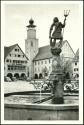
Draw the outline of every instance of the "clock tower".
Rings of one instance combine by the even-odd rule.
[[[29,67],[29,77],[32,78],[33,78],[34,74],[34,67],[33,60],[36,55],[37,55],[38,51],[38,39],[36,37],[36,25],[34,25],[34,20],[32,19],[29,20],[29,25],[25,27],[27,27],[27,39],[25,41],[25,50],[26,56],[27,56],[29,60],[29,65],[28,63]]]

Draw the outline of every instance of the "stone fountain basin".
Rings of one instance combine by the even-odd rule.
[[[47,98],[45,99],[47,100],[45,100],[40,103],[39,99],[36,103],[36,101],[33,103],[29,102],[25,103],[13,102],[10,103],[10,100],[9,102],[5,102],[4,107],[5,107],[4,110],[4,119],[7,120],[78,120],[79,118],[79,110],[78,99],[78,95],[74,94],[70,95],[70,94],[67,95],[66,93],[64,96],[65,104],[61,104],[57,105],[51,104],[51,99],[49,99],[49,98],[51,94],[49,93],[42,93],[42,96]],[[34,96],[38,96],[39,98],[39,93],[33,93],[32,95],[32,93],[28,95],[25,95],[27,98],[29,95]],[[21,94],[19,95],[16,94],[16,95],[13,94],[11,95],[16,97],[19,96],[19,97],[22,96]],[[9,96],[9,98],[10,97],[12,96]],[[8,98],[8,97],[4,97],[7,98]]]
[[[45,91],[47,92],[43,91],[40,93],[40,91],[29,91],[27,92],[21,92],[7,93],[3,96],[5,96],[4,102],[5,100],[5,103],[8,103],[11,104],[9,103],[16,104],[16,103],[23,104],[36,103],[51,104],[52,97],[53,97],[51,93],[49,92],[51,91]],[[64,93],[64,103],[67,104],[74,104],[74,103],[78,104],[78,99],[79,97],[77,93]]]

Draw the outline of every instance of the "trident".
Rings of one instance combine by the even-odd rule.
[[[68,16],[70,12],[70,10],[64,10],[64,15],[66,20],[67,15]]]
[[[65,20],[63,21],[65,21],[67,16],[69,15],[70,11],[71,10],[64,10],[64,14]],[[61,34],[64,34],[64,27],[63,29],[63,33]]]

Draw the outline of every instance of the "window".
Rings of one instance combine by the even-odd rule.
[[[50,64],[50,60],[49,58],[49,62]]]
[[[43,64],[43,61],[41,61],[41,64]]]
[[[19,48],[18,51],[19,53]]]
[[[45,59],[45,64],[47,64],[47,61]]]
[[[24,55],[23,56],[24,58]]]
[[[11,54],[10,55],[11,57]]]
[[[10,70],[10,66],[8,66],[8,70]]]
[[[16,53],[15,56],[16,58]]]
[[[35,71],[36,73],[36,69],[35,67]]]
[[[20,57],[20,55],[17,56]]]
[[[27,61],[24,62],[27,63]]]
[[[21,61],[21,63],[24,63],[24,61]]]
[[[23,63],[23,61],[20,62]]]
[[[17,51],[17,49],[14,50]]]
[[[76,71],[75,67],[74,70],[75,71]]]
[[[11,64],[11,59],[10,62]]]
[[[6,61],[7,62],[9,62],[8,58]]]
[[[13,63],[15,63],[15,60],[13,60]]]
[[[74,71],[78,71],[78,68],[74,68]]]
[[[40,64],[39,60],[38,62],[38,66]]]
[[[33,42],[31,40],[31,45],[33,48]]]
[[[74,64],[77,65],[77,63]]]
[[[38,71],[41,71],[39,69],[38,67]]]
[[[13,67],[11,67],[11,70],[13,70]]]
[[[37,64],[36,60],[35,62],[35,66]]]
[[[20,63],[19,59],[18,62],[19,63]]]

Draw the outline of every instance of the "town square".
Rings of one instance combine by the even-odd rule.
[[[53,121],[58,120],[73,120],[75,121],[80,119],[79,113],[80,107],[80,92],[81,86],[80,79],[82,72],[82,68],[80,71],[80,67],[81,62],[80,58],[80,54],[82,50],[80,47],[82,45],[80,40],[81,38],[80,19],[81,21],[80,8],[80,3],[72,3],[70,4],[66,3],[62,4],[54,3],[50,4],[46,3],[39,3],[37,2],[34,4],[30,2],[29,4],[17,4],[17,1],[16,4],[5,4],[5,43],[3,44],[4,54],[4,74],[3,78],[4,80],[4,120],[8,120],[8,121],[12,120],[16,121],[17,120],[25,120],[30,121],[36,120],[36,121],[40,120],[44,121],[49,120]],[[46,9],[47,6],[47,11]]]

